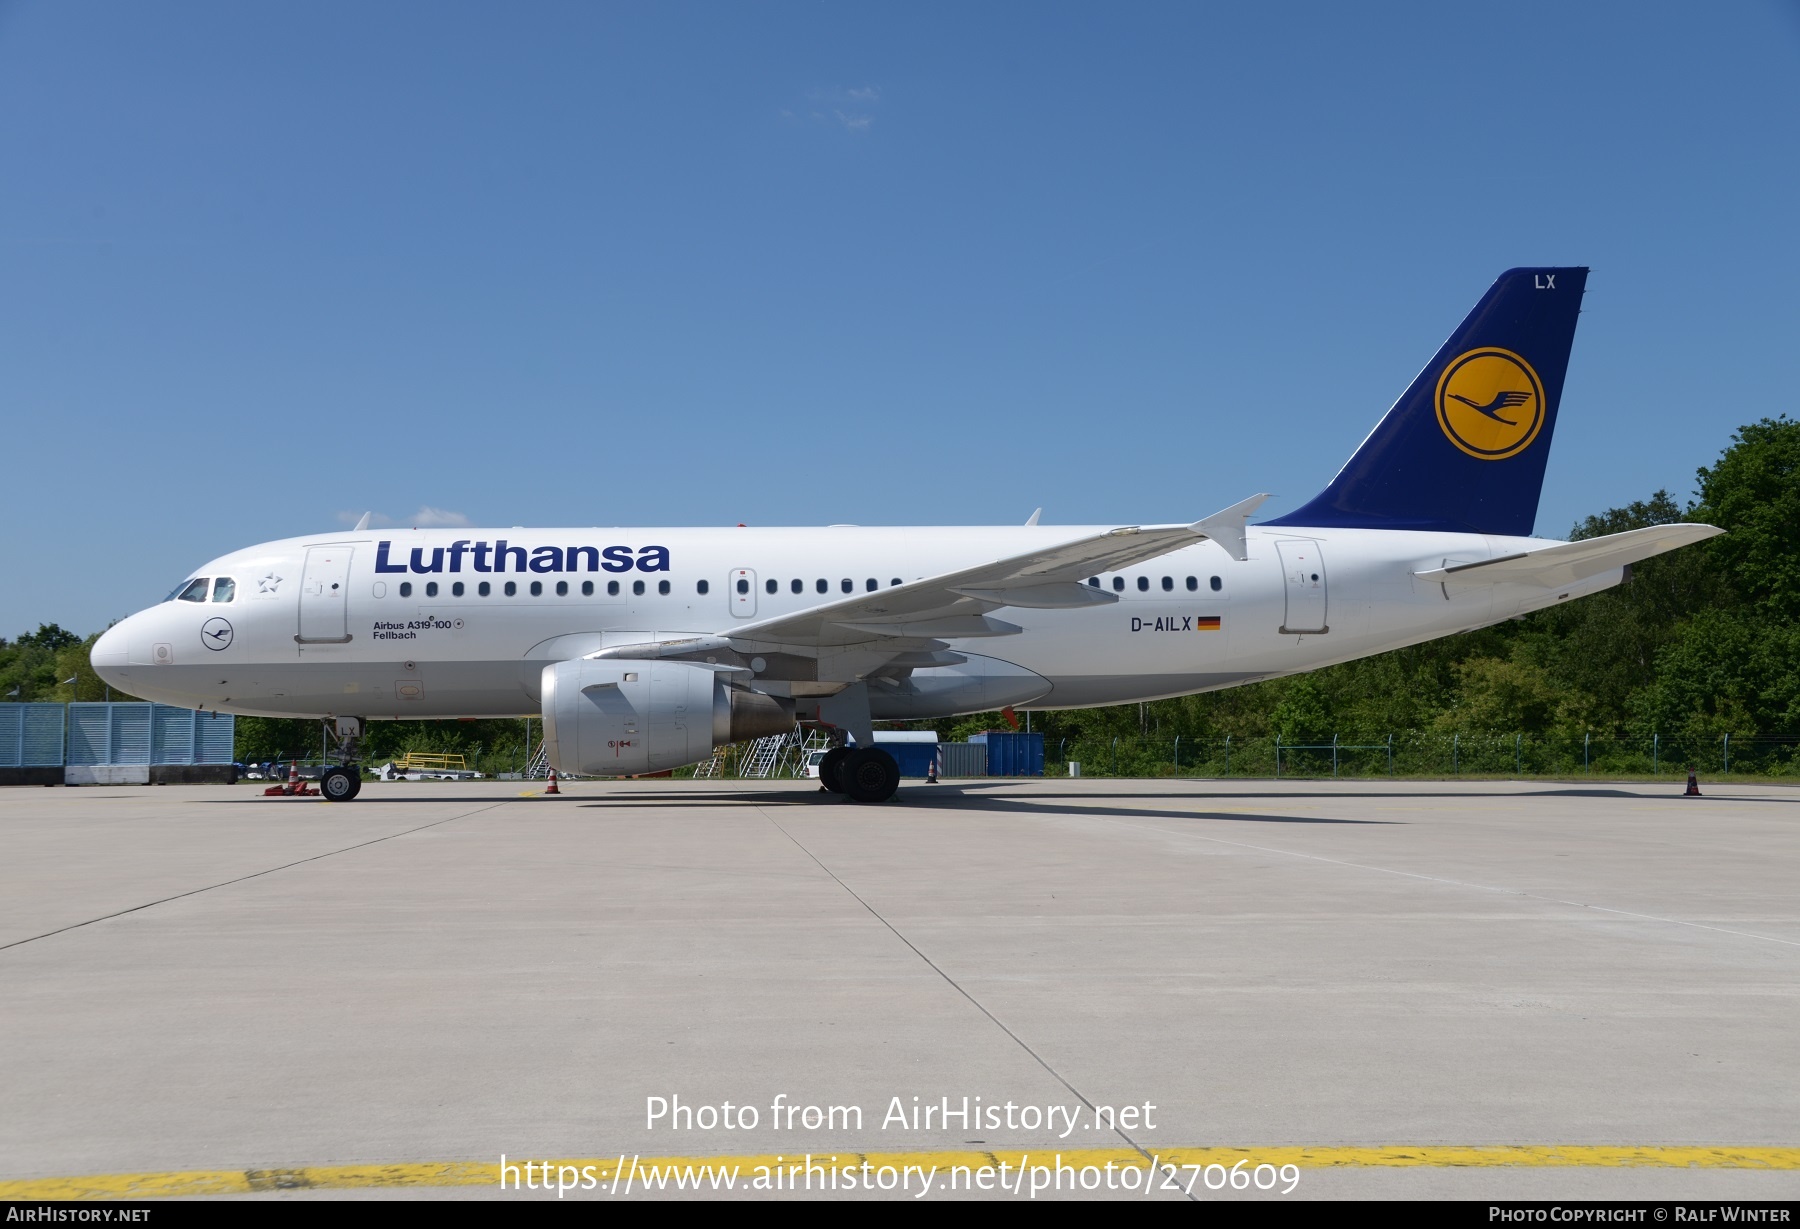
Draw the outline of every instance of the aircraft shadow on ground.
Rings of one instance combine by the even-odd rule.
[[[1343,825],[1387,825],[1406,821],[1362,820],[1330,817],[1218,812],[1201,809],[1174,810],[1148,807],[1047,804],[1041,795],[1032,798],[969,796],[956,787],[930,788],[900,793],[896,809],[864,807],[823,791],[734,793],[730,791],[711,792],[698,797],[688,792],[679,798],[657,799],[640,794],[617,799],[583,801],[582,806],[601,810],[650,805],[659,808],[713,808],[735,804],[794,807],[823,806],[843,809],[845,817],[885,814],[900,817],[908,811],[952,809],[1023,816],[1092,818],[1096,817],[1202,819],[1238,822]],[[1116,797],[1142,798],[1154,795],[1120,795]]]
[[[898,798],[900,805],[933,808],[953,805],[960,809],[1042,815],[1110,815],[1325,824],[1392,824],[1406,821],[1245,814],[1194,809],[1154,809],[1128,804],[1143,801],[1186,804],[1290,800],[1316,802],[1334,797],[1320,792],[1243,790],[1062,792],[1035,790],[1029,796],[992,794],[984,792],[1014,786],[1020,782],[984,781],[903,788]],[[646,789],[597,797],[585,792],[593,783],[577,782],[557,798],[546,798],[541,792],[512,797],[446,794],[383,797],[378,790],[366,790],[351,804],[329,804],[339,806],[434,804],[489,805],[529,800],[565,801],[602,809],[631,806],[654,806],[660,809],[709,808],[723,805],[856,806],[815,787],[800,786],[785,791],[685,790],[676,796]],[[1604,787],[1585,788],[1359,792],[1348,796],[1360,800],[1590,798],[1652,801],[1685,797],[1678,791],[1647,793]],[[266,798],[240,795],[199,800],[205,805],[291,804],[321,803],[321,799]],[[1795,804],[1800,798],[1711,794],[1700,795],[1711,802]],[[1094,803],[1125,803],[1109,807]]]

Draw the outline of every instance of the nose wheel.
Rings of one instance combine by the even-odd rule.
[[[334,802],[348,802],[356,797],[362,785],[360,772],[356,767],[339,765],[328,769],[319,778],[319,791],[326,800]]]

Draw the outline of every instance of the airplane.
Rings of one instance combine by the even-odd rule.
[[[1502,274],[1320,494],[1293,512],[1252,525],[1260,493],[1189,524],[1082,526],[914,527],[372,530],[367,526],[252,545],[203,565],[163,601],[112,626],[92,648],[93,669],[115,689],[175,705],[249,715],[322,718],[338,734],[341,761],[319,781],[325,798],[344,802],[358,795],[357,747],[369,720],[542,716],[548,762],[560,772],[625,777],[706,760],[717,746],[817,722],[835,732],[820,774],[824,787],[864,804],[891,799],[900,783],[895,760],[873,742],[873,721],[934,719],[1012,707],[1063,709],[1167,698],[1294,674],[1499,622],[1621,584],[1633,563],[1723,532],[1705,524],[1667,524],[1569,543],[1531,536],[1588,269],[1516,268]]]

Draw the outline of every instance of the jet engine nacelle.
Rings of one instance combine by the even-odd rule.
[[[558,772],[594,775],[633,775],[660,771],[707,759],[716,745],[789,731],[795,720],[791,702],[727,685],[718,672],[698,665],[650,660],[597,660],[579,659],[546,666],[541,677],[544,736],[549,762]]]

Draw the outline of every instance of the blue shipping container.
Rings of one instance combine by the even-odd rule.
[[[1005,732],[991,731],[970,739],[971,743],[984,742],[987,748],[987,775],[992,776],[1042,776],[1044,772],[1044,737],[1041,733]]]
[[[877,740],[878,747],[892,756],[898,765],[901,777],[922,779],[929,775],[932,763],[938,754],[938,746],[934,743],[897,743]]]

